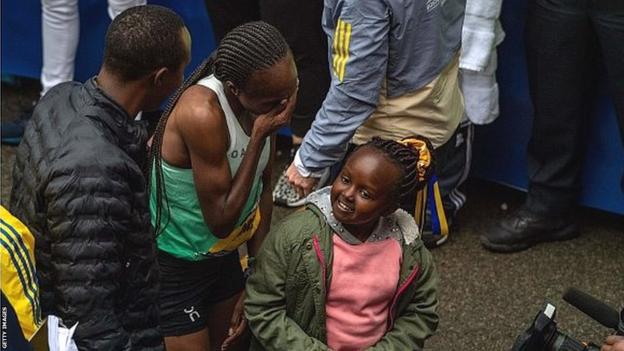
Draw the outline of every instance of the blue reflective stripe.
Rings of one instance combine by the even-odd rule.
[[[429,180],[428,188],[427,193],[428,191],[427,197],[428,199],[427,204],[427,208],[429,208],[430,213],[430,217],[432,228],[432,233],[436,234],[440,234],[441,230],[437,209],[435,202],[435,193],[434,185],[438,178],[433,174]]]

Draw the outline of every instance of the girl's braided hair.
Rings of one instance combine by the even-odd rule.
[[[156,204],[155,232],[157,236],[163,227],[161,224],[163,204],[167,202],[162,171],[162,145],[167,122],[173,109],[185,90],[196,83],[201,79],[214,73],[215,77],[223,83],[230,81],[239,89],[244,89],[252,74],[257,71],[269,68],[287,56],[289,48],[284,38],[276,28],[265,22],[259,21],[244,24],[237,27],[228,33],[222,40],[215,52],[198,66],[171,98],[155,130],[150,151],[148,167],[153,167],[154,176],[149,176],[150,182],[155,181]]]
[[[400,183],[395,188],[396,194],[400,200],[410,194],[415,190],[420,190],[426,185],[434,166],[432,155],[432,146],[429,140],[421,136],[417,136],[395,141],[375,137],[369,142],[363,146],[372,147],[387,157],[399,167],[402,175]]]

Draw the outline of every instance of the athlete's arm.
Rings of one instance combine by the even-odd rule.
[[[253,184],[255,173],[266,137],[286,123],[289,119],[294,107],[294,98],[282,103],[268,113],[256,118],[245,154],[236,174],[232,175],[227,158],[227,151],[229,142],[226,120],[215,93],[201,86],[192,86],[185,92],[178,103],[175,113],[179,132],[190,157],[196,189],[205,223],[214,235],[220,238],[226,237],[233,229],[249,196]]]

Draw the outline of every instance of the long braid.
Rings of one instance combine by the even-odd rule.
[[[148,168],[153,167],[155,174],[156,198],[156,214],[155,223],[156,221],[155,232],[157,236],[160,233],[162,216],[163,201],[164,199],[168,209],[168,204],[166,201],[166,191],[164,187],[164,179],[162,171],[162,146],[167,122],[173,109],[183,93],[187,88],[195,84],[202,78],[207,76],[212,72],[213,64],[213,58],[208,58],[201,63],[185,81],[183,85],[179,88],[169,101],[158,123],[154,133],[150,152]],[[148,173],[148,179],[152,179],[151,174]]]
[[[428,139],[421,137],[408,138],[398,142],[375,137],[368,143],[363,146],[372,146],[391,160],[400,167],[402,174],[402,181],[396,188],[397,193],[400,197],[405,196],[411,193],[415,190],[420,190],[425,186],[430,176],[433,169],[433,163],[431,154],[432,146]]]
[[[154,167],[155,177],[156,205],[155,232],[157,236],[166,225],[162,225],[162,213],[163,205],[168,205],[162,170],[162,147],[167,121],[172,111],[185,90],[196,83],[201,79],[213,73],[217,79],[224,83],[229,80],[238,88],[243,89],[250,77],[255,71],[269,68],[288,55],[289,49],[285,40],[276,28],[264,22],[259,21],[244,24],[234,29],[225,36],[214,54],[199,65],[170,100],[155,130],[151,147],[148,167]],[[150,183],[152,178],[148,173]]]

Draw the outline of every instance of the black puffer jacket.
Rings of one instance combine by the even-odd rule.
[[[158,271],[153,233],[150,223],[145,179],[140,166],[145,158],[146,128],[139,122],[133,122],[125,111],[98,88],[94,78],[83,84],[72,82],[57,86],[40,100],[18,150],[13,177],[14,183],[10,205],[11,212],[26,224],[36,237],[36,258],[43,313],[58,315],[69,327],[79,321],[75,336],[79,350],[163,350],[162,338],[158,330]]]

